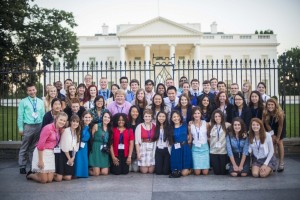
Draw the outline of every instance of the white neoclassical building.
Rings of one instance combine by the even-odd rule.
[[[78,39],[80,50],[77,59],[80,63],[85,62],[117,62],[131,61],[152,62],[152,57],[176,57],[171,62],[186,61],[191,60],[200,61],[205,60],[205,62],[215,60],[252,60],[257,59],[266,60],[270,59],[272,60],[277,58],[277,46],[279,45],[275,34],[260,34],[248,33],[227,34],[222,32],[218,32],[216,21],[211,24],[210,32],[202,31],[200,23],[188,23],[186,24],[178,23],[162,17],[158,17],[140,24],[118,24],[116,33],[109,33],[109,28],[105,23],[102,27],[102,33],[91,36],[79,36]],[[246,81],[252,81],[253,87],[255,86],[251,72],[246,70],[245,74],[236,73],[226,81],[230,84],[238,77],[243,77],[239,83],[240,84]],[[277,70],[269,71],[268,70],[264,76],[257,79],[264,81],[268,84],[268,82],[274,81],[276,92],[278,87],[277,82]],[[200,81],[211,78],[209,72],[204,77],[198,75]],[[180,75],[176,74],[173,79],[178,80]],[[221,77],[226,71],[219,71]],[[276,80],[269,80],[269,77],[275,78]],[[148,69],[152,66],[144,66]],[[82,79],[77,78],[80,83]],[[110,81],[117,82],[117,79]],[[193,72],[193,77],[195,77],[195,72]],[[144,76],[142,81],[146,79]]]

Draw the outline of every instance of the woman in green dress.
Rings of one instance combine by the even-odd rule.
[[[106,175],[108,175],[109,171],[110,164],[109,159],[109,150],[108,143],[109,135],[112,131],[111,124],[111,114],[107,111],[105,111],[102,116],[102,123],[95,124],[93,127],[92,132],[92,140],[91,138],[92,147],[89,158],[89,164],[92,168],[89,170],[89,174],[93,176]]]

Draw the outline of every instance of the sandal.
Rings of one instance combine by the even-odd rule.
[[[277,170],[277,172],[283,172],[284,170],[284,163],[282,162],[281,164],[280,162]]]

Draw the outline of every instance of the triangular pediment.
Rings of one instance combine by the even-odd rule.
[[[183,36],[192,35],[198,35],[202,34],[199,31],[183,25],[161,17],[158,17],[151,20],[141,24],[132,27],[126,30],[120,32],[116,35],[123,37],[122,36],[128,37],[137,36],[163,36],[178,35],[176,36],[185,35]]]

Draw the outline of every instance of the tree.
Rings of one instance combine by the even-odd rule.
[[[297,47],[290,50],[289,50],[284,54],[280,55],[278,59],[279,77],[279,91],[281,95],[283,94],[283,90],[285,90],[285,94],[288,95],[299,95],[300,91],[300,51],[299,47]]]
[[[2,71],[0,80],[3,85],[1,89],[0,95],[7,94],[10,88],[9,85],[13,85],[24,88],[24,83],[29,82],[38,82],[38,76],[43,72],[37,69],[36,59],[40,55],[44,64],[49,65],[50,61],[54,61],[54,56],[57,55],[64,58],[69,63],[74,62],[79,51],[76,34],[71,30],[78,24],[76,24],[72,13],[55,9],[51,9],[41,8],[36,5],[31,5],[29,4],[35,0],[2,0],[0,6],[0,61],[1,71]],[[9,75],[9,73],[14,71],[23,72],[23,73]]]

